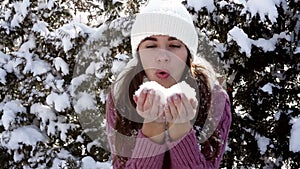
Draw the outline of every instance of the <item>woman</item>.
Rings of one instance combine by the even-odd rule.
[[[108,138],[113,157],[113,168],[143,168],[150,169],[171,168],[175,169],[192,168],[218,168],[220,164],[225,148],[231,121],[230,102],[226,93],[215,80],[214,73],[209,64],[203,59],[196,59],[198,40],[197,34],[191,17],[186,9],[181,3],[172,0],[153,0],[138,14],[131,32],[131,42],[133,57],[124,71],[120,74],[107,98],[107,122]],[[134,95],[139,86],[146,81],[155,81],[166,88],[170,87],[184,80],[197,91],[197,100],[189,99],[180,91],[168,98],[166,104],[162,104],[159,96],[152,90],[143,90],[139,96]]]

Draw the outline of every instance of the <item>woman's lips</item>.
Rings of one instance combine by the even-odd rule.
[[[170,75],[167,71],[163,70],[157,70],[156,72],[156,76],[161,79],[165,79],[169,77]]]

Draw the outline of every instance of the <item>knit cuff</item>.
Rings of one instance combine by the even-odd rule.
[[[167,145],[169,149],[171,161],[173,162],[173,165],[180,167],[193,167],[197,166],[198,168],[201,164],[200,163],[200,154],[201,154],[197,141],[195,134],[195,132],[192,128],[183,138],[172,142],[168,141],[167,140]]]
[[[152,141],[141,132],[143,131],[140,130],[136,140],[136,144],[132,155],[132,158],[144,158],[158,156],[158,155],[163,156],[166,151],[167,148],[165,144],[159,144]]]

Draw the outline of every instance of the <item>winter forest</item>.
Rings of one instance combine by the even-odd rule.
[[[1,0],[0,5],[0,148],[0,168],[43,168],[60,169],[64,168],[79,169],[111,169],[111,159],[106,139],[105,108],[105,99],[108,89],[131,56],[130,41],[129,37],[132,24],[139,9],[145,5],[147,1],[127,0]],[[300,168],[300,49],[300,0],[181,0],[193,17],[199,36],[199,56],[204,57],[213,64],[223,82],[223,86],[229,94],[232,105],[232,123],[228,143],[221,168]]]

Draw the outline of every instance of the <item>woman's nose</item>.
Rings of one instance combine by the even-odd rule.
[[[171,55],[167,53],[170,53],[168,51],[164,49],[160,49],[160,52],[158,53],[157,60],[159,62],[168,62],[170,58],[170,56],[168,55]]]

